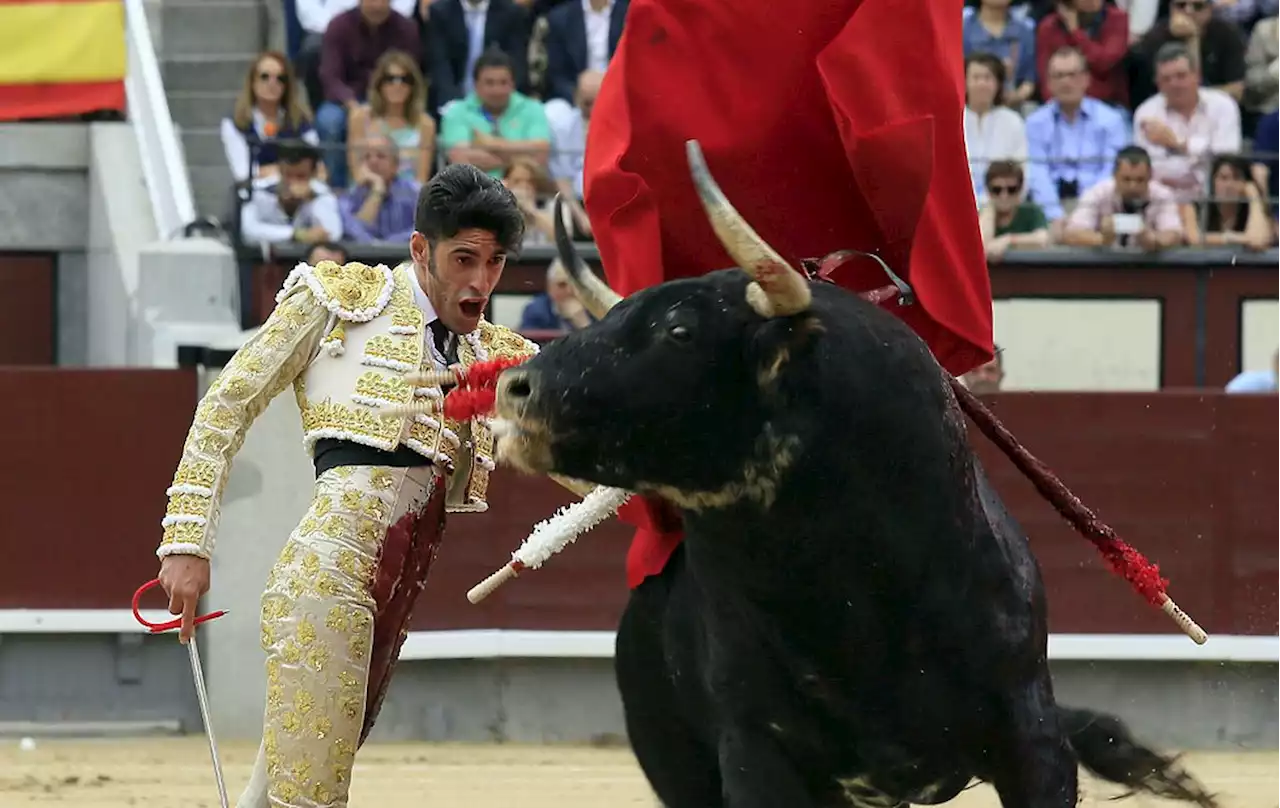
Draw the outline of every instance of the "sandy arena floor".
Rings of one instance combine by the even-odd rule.
[[[629,750],[553,747],[387,744],[369,746],[360,753],[352,795],[355,808],[596,808],[655,807],[655,803]],[[0,739],[0,805],[4,808],[67,805],[83,808],[170,808],[217,808],[217,795],[203,738],[113,741],[41,741],[33,751],[22,751],[15,739]],[[1188,758],[1196,776],[1223,795],[1223,808],[1270,808],[1278,805],[1277,753],[1201,754]],[[233,804],[247,777],[255,749],[239,743],[222,749]],[[980,785],[950,804],[962,808],[992,808],[999,806],[991,789]],[[1102,806],[1114,791],[1086,782],[1084,806]],[[1117,804],[1148,808],[1172,804],[1142,798]]]

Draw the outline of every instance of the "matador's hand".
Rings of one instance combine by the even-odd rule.
[[[163,588],[169,596],[169,613],[182,616],[179,639],[184,644],[190,640],[194,632],[194,623],[199,599],[210,589],[210,560],[192,555],[170,554],[163,559],[158,577]]]

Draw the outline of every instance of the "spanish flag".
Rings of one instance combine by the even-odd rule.
[[[122,0],[0,0],[0,121],[61,117],[106,110],[123,111],[125,104],[124,78],[126,69],[125,15]]]

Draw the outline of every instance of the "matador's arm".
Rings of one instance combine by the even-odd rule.
[[[185,442],[181,459],[167,494],[169,498],[157,555],[186,554],[209,558],[213,550],[221,495],[233,460],[254,420],[264,411],[273,398],[300,375],[313,357],[324,334],[330,314],[304,282],[286,291],[262,327],[238,350],[203,397]]]

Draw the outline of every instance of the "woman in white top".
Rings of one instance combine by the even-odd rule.
[[[991,162],[1002,160],[1025,164],[1028,152],[1025,120],[1016,112],[1003,105],[1003,89],[1006,83],[1005,66],[1002,60],[989,53],[975,53],[965,58],[966,106],[964,118],[964,134],[974,189],[979,205],[985,204],[984,176]]]
[[[290,63],[282,53],[266,51],[248,68],[231,116],[223,119],[220,132],[226,158],[236,182],[275,175],[277,171],[276,142],[281,140],[300,139],[315,146],[319,146],[319,138],[312,125],[312,114],[298,85]]]

